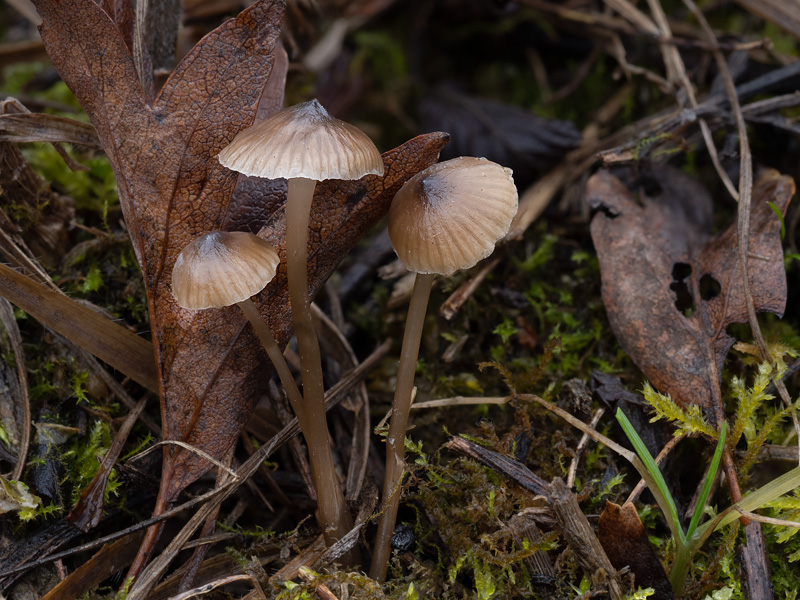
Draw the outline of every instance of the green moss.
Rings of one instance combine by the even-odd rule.
[[[94,421],[87,438],[79,437],[70,443],[69,447],[61,456],[61,460],[67,470],[70,490],[71,503],[74,505],[81,490],[93,480],[111,444],[111,434],[109,426],[104,421]],[[109,494],[116,494],[120,484],[115,471],[111,472],[104,495],[105,500],[108,500]]]

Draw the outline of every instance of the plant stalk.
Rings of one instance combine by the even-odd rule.
[[[317,520],[322,530],[326,545],[330,546],[346,534],[352,526],[352,521],[334,466],[324,404],[324,388],[319,345],[311,314],[308,281],[307,249],[310,212],[316,181],[304,178],[288,179],[288,195],[286,205],[286,238],[288,286],[294,331],[297,338],[303,381],[303,408],[298,416],[308,448],[310,469],[318,500]]]
[[[391,419],[387,438],[386,463],[383,491],[383,506],[379,521],[370,573],[371,577],[380,582],[385,581],[391,552],[391,541],[399,505],[402,478],[405,470],[404,451],[404,442],[410,410],[413,387],[421,337],[429,297],[435,274],[417,274],[406,321],[392,409]]]

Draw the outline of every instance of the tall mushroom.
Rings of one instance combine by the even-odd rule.
[[[406,267],[417,274],[406,321],[387,441],[383,501],[370,574],[377,581],[385,580],[390,554],[390,544],[399,504],[401,483],[404,470],[404,441],[410,409],[415,370],[426,309],[435,274],[447,276],[458,270],[470,268],[491,254],[497,241],[505,235],[517,210],[518,198],[510,169],[481,158],[461,157],[431,166],[408,180],[395,196],[390,207],[388,227],[390,238],[397,255]]]
[[[330,446],[324,404],[324,389],[319,345],[311,316],[307,268],[308,229],[311,205],[316,182],[328,179],[355,180],[371,174],[383,175],[384,167],[382,157],[368,136],[353,126],[330,116],[317,100],[313,100],[283,110],[237,135],[231,144],[221,151],[218,158],[224,166],[247,175],[274,179],[287,177],[286,226],[287,271],[293,326],[297,338],[303,378],[304,410],[308,429],[303,430],[309,450],[309,462],[318,500],[318,519],[328,546],[340,538],[349,530],[352,523],[341,488],[336,477]]]
[[[277,342],[250,298],[261,291],[275,276],[279,260],[277,253],[271,244],[250,233],[214,231],[198,237],[183,249],[176,260],[172,273],[172,294],[182,308],[197,310],[223,307],[237,304],[251,324],[271,360],[302,427],[303,421],[302,408],[303,400]]]

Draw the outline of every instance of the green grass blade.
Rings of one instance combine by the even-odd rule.
[[[686,543],[686,537],[682,528],[674,500],[667,486],[662,474],[655,461],[642,440],[622,410],[618,408],[616,413],[616,417],[635,450],[658,487],[658,490],[664,498],[667,504],[667,512],[666,517],[670,522],[673,534],[677,533],[679,537],[677,541],[683,545]]]
[[[720,463],[727,433],[727,423],[723,422],[718,441],[707,476],[705,480],[696,504],[686,535],[687,539],[691,540],[699,523],[706,505],[707,500]]]
[[[742,509],[751,512],[765,504],[791,491],[800,486],[800,467],[796,467],[754,491],[745,495],[741,501],[723,511],[713,520],[699,526],[697,530],[698,535],[703,542],[708,538],[713,531],[727,525],[740,518],[740,514],[734,510],[734,506],[738,506]]]

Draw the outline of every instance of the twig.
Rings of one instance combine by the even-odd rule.
[[[592,49],[587,57],[581,64],[571,79],[569,83],[560,88],[544,99],[545,104],[554,104],[566,98],[576,91],[580,85],[589,75],[593,67],[600,56],[601,49],[601,45],[595,45]]]
[[[461,307],[472,295],[481,283],[488,275],[500,262],[500,258],[494,258],[485,262],[477,272],[459,286],[445,301],[441,306],[438,314],[446,320],[451,320],[457,313]]]
[[[505,404],[509,402],[510,397],[472,397],[457,396],[453,397],[414,403],[411,408],[414,410],[444,407],[470,405],[493,404]]]
[[[45,557],[32,562],[23,564],[4,571],[0,572],[0,578],[19,573],[62,559],[99,547],[140,530],[148,528],[195,506],[201,505],[226,491],[233,484],[229,482],[225,487],[216,488],[183,504],[163,512],[159,515],[148,519],[119,531],[68,550]]]
[[[169,600],[186,600],[192,597],[208,593],[221,586],[237,581],[247,580],[253,582],[254,578],[248,574],[237,574],[224,577],[169,598]]]
[[[331,590],[325,584],[320,584],[315,587],[315,591],[320,599],[321,600],[339,600]],[[299,570],[299,574],[302,580],[309,583],[314,581],[315,576],[311,570],[307,567],[303,567]]]
[[[576,447],[575,451],[575,455],[572,459],[570,464],[566,483],[568,488],[572,488],[574,484],[577,472],[578,463],[582,452],[588,443],[590,436],[584,432]],[[602,407],[596,410],[589,424],[589,427],[596,428],[606,409]]]
[[[669,71],[669,65],[679,79],[691,106],[697,109],[698,103],[684,64],[679,52],[675,46],[662,46],[662,51]],[[700,118],[699,123],[703,137],[713,165],[725,187],[734,199],[738,201],[738,192],[720,162],[711,131],[705,119]],[[659,0],[647,0],[656,21],[663,34],[671,36],[671,32],[668,21]],[[711,42],[717,42],[715,38]],[[718,47],[714,46],[713,51]]]
[[[641,462],[635,453],[627,449],[578,419],[566,411],[555,405],[544,400],[538,396],[531,394],[520,394],[516,397],[521,401],[532,401],[537,403],[565,420],[571,425],[585,433],[598,442],[603,444],[627,460],[635,465]]]
[[[104,493],[114,465],[117,461],[130,433],[144,408],[146,404],[146,395],[128,415],[117,432],[96,474],[89,484],[81,490],[78,500],[66,518],[70,522],[85,533],[99,524],[103,515]]]
[[[763,523],[772,525],[785,527],[800,528],[800,522],[778,519],[764,516],[748,511],[744,510],[735,505],[734,510],[744,516],[753,521],[757,521]]]
[[[518,462],[501,454],[481,447],[461,437],[452,437],[445,447],[474,459],[510,479],[525,489],[537,495],[545,497],[560,526],[561,533],[573,551],[582,569],[593,581],[595,585],[601,584],[597,580],[598,570],[602,569],[607,577],[605,583],[612,598],[620,598],[624,596],[618,573],[611,564],[586,517],[580,508],[575,495],[560,478],[556,478],[549,484]]]

